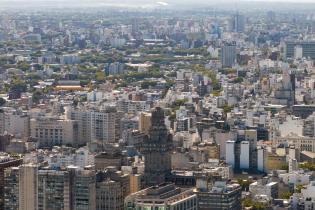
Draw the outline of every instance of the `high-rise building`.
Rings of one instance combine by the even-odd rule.
[[[78,139],[79,144],[85,144],[85,143],[97,140],[102,142],[104,146],[107,143],[113,143],[117,142],[120,138],[120,120],[124,113],[117,111],[116,107],[106,107],[105,109],[99,110],[85,110],[77,109],[69,111],[68,116],[71,120],[75,120],[78,121]]]
[[[95,210],[96,208],[96,200],[95,202],[96,194],[96,186],[95,171],[86,169],[81,169],[77,167],[68,167],[68,171],[70,172],[70,177],[73,177],[70,181],[71,208],[69,209],[82,210]]]
[[[19,208],[19,168],[17,167],[10,167],[12,168],[8,168],[5,170],[4,181],[7,184],[3,185],[4,187],[4,204],[2,209],[9,210],[18,210]]]
[[[220,181],[215,182],[213,185],[205,183],[202,179],[200,184],[198,179],[197,182],[197,188],[195,192],[197,194],[198,202],[198,209],[201,210],[223,210],[221,209],[237,210],[242,209],[241,202],[242,194],[242,190],[239,184],[227,184],[226,182]]]
[[[128,196],[125,200],[125,210],[152,209],[171,209],[192,210],[197,210],[198,208],[197,201],[197,197],[194,193],[192,189],[182,189],[177,187],[173,184],[164,183],[164,184],[159,185],[148,188],[132,194]]]
[[[238,13],[234,15],[233,15],[231,19],[230,25],[231,29],[232,32],[243,33],[245,30],[245,23],[246,21],[245,16]]]
[[[38,210],[65,210],[70,209],[71,200],[69,195],[70,185],[70,179],[68,171],[46,170],[39,170],[38,173]]]
[[[31,137],[37,140],[40,147],[50,148],[57,145],[68,145],[77,146],[78,143],[76,141],[78,138],[78,127],[77,122],[73,120],[69,120],[52,118],[39,118],[35,119],[31,119],[31,124],[30,128],[31,132]]]
[[[73,166],[63,170],[56,170],[48,168],[40,168],[36,165],[32,165],[23,165],[19,167],[13,167],[5,171],[5,180],[7,184],[5,186],[5,198],[4,209],[13,210],[92,210],[96,210],[96,186],[95,171],[88,168],[87,169],[83,169]],[[129,188],[129,182],[125,185]]]
[[[120,210],[124,208],[124,200],[126,196],[130,194],[130,180],[129,175],[120,173],[122,172],[117,171],[113,168],[109,168],[103,172],[98,172],[96,176],[96,210]]]
[[[23,159],[17,159],[6,156],[0,156],[0,209],[3,209],[4,205],[4,197],[5,191],[4,193],[5,182],[5,171],[7,168],[14,167],[21,165],[23,163]]]
[[[232,67],[236,62],[236,47],[235,43],[225,43],[221,48],[221,63],[223,67]]]
[[[148,186],[159,184],[164,182],[167,175],[171,173],[171,152],[173,144],[172,139],[172,135],[168,133],[168,131],[165,125],[164,118],[164,110],[158,107],[152,112],[151,127],[149,131],[149,135],[146,136],[141,151],[145,158],[145,181]]]
[[[315,137],[315,114],[313,114],[308,117],[308,118],[303,121],[303,136],[311,137]]]
[[[230,165],[234,168],[235,166],[235,141],[226,141],[226,153],[225,155],[226,163]]]
[[[139,131],[146,134],[147,136],[149,133],[149,132],[151,125],[151,113],[142,112],[140,115],[139,122]]]
[[[29,165],[24,165],[20,166],[19,171],[19,193],[18,197],[19,201],[19,210],[38,210],[38,167],[37,165],[27,164]]]
[[[302,57],[308,58],[315,59],[315,41],[309,40],[301,40],[303,41],[297,40],[299,41],[293,40],[295,41],[287,40],[289,41],[285,41],[284,50],[284,57],[287,58],[294,58],[294,57],[296,54],[296,47],[298,47],[299,53],[300,54],[299,56],[300,58],[302,53]]]

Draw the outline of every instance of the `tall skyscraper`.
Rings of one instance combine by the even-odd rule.
[[[97,173],[96,178],[96,210],[120,210],[124,208],[124,200],[126,196],[130,194],[130,178],[128,174],[124,174],[120,171],[116,171],[115,168],[108,168],[107,170]]]
[[[63,170],[55,170],[47,168],[42,169],[35,165],[23,165],[19,167],[13,167],[5,170],[5,181],[6,183],[4,191],[4,209],[9,210],[88,210],[96,210],[96,187],[95,170],[83,169],[73,166]],[[127,186],[129,190],[129,183],[126,183]]]
[[[221,48],[221,62],[223,67],[232,67],[236,62],[236,47],[235,43],[225,43]]]
[[[72,177],[70,181],[70,188],[71,204],[71,208],[69,209],[82,210],[92,210],[96,209],[96,200],[95,202],[96,194],[96,186],[95,171],[91,170],[83,170],[77,167],[68,167],[68,171],[70,172],[70,177]]]
[[[142,150],[142,154],[144,154],[145,160],[145,175],[144,173],[146,185],[150,186],[159,184],[164,182],[167,175],[171,173],[171,152],[173,144],[172,139],[172,135],[168,133],[168,131],[165,125],[164,118],[164,110],[158,107],[152,112],[151,127],[149,131],[149,135],[146,136],[144,142]]]
[[[245,30],[245,16],[238,13],[234,15],[233,16],[231,19],[231,30],[232,32],[243,33]]]
[[[27,165],[23,165],[20,167],[19,174],[19,197],[18,195],[19,201],[19,210],[38,210],[38,180],[37,182],[38,176],[38,166],[36,165],[29,164]]]
[[[3,209],[4,205],[4,188],[6,181],[5,183],[5,178],[4,173],[6,168],[13,167],[21,165],[23,163],[23,159],[16,159],[9,157],[5,156],[1,157],[0,155],[0,209]]]
[[[13,167],[11,168],[7,168],[4,173],[4,182],[6,183],[4,186],[4,208],[2,209],[11,210],[18,210],[19,208],[19,168],[17,167]]]
[[[47,170],[39,170],[38,175],[38,210],[63,210],[70,209],[70,201],[71,203],[70,197],[68,194],[70,185],[69,180],[69,174],[67,171]]]

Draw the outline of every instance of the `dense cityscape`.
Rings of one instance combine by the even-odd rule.
[[[0,6],[0,210],[240,210],[244,209],[251,210],[315,210],[315,3],[289,3],[238,1],[209,2],[199,0],[171,1],[83,1],[41,0],[37,1],[3,0]]]

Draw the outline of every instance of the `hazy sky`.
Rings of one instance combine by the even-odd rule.
[[[191,7],[214,6],[225,5],[225,8],[229,7],[229,3],[232,3],[233,5],[237,4],[241,7],[241,5],[254,5],[251,3],[260,2],[255,7],[268,9],[285,8],[293,9],[296,7],[311,8],[300,3],[314,3],[315,6],[315,0],[0,0],[0,9],[9,8],[24,8],[47,7],[69,8],[72,7],[83,7],[81,8],[90,7],[112,6],[119,7],[137,7],[150,8],[167,6],[171,8],[185,7],[187,8]],[[297,4],[292,6],[289,2]],[[269,5],[268,2],[274,5]],[[233,9],[233,6],[232,7],[229,9]],[[286,2],[287,4],[282,3]]]

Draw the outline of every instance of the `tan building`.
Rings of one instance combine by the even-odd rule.
[[[37,140],[39,147],[52,147],[56,145],[71,145],[76,146],[76,142],[78,133],[78,129],[76,121],[70,120],[61,119],[53,118],[39,118],[37,119],[31,119],[30,123],[31,137]]]
[[[149,131],[151,127],[151,115],[152,117],[151,113],[142,112],[140,115],[139,124],[139,128],[140,132],[145,133],[147,136],[149,133]]]
[[[103,170],[107,168],[108,167],[114,167],[118,169],[123,165],[123,163],[127,162],[126,157],[121,154],[117,152],[110,153],[108,152],[102,152],[102,153],[95,155],[94,162],[96,171],[97,170]]]
[[[122,112],[117,111],[116,107],[109,106],[102,109],[77,109],[69,110],[67,114],[68,119],[75,120],[78,122],[78,140],[80,144],[84,144],[89,142],[89,143],[97,140],[102,142],[104,145],[108,143],[113,143],[118,142],[121,136],[120,127],[120,121],[123,116]]]
[[[287,145],[291,145],[300,150],[301,151],[306,151],[315,152],[315,137],[311,137],[299,136],[295,134],[290,134],[290,135],[283,137],[277,137],[273,139],[273,146],[276,147],[281,144]]]
[[[143,177],[139,174],[130,174],[130,193],[134,193],[140,191],[141,189],[141,177]]]
[[[116,171],[112,168],[108,168],[103,172],[98,172],[96,176],[97,177],[96,188],[96,210],[120,210],[124,209],[124,198],[130,194],[130,180],[129,175],[121,173],[120,171]]]
[[[37,182],[38,176],[38,167],[35,165],[30,164],[28,165],[23,165],[20,167],[19,174],[19,210],[38,210],[38,198],[37,194],[38,188],[38,180]]]

